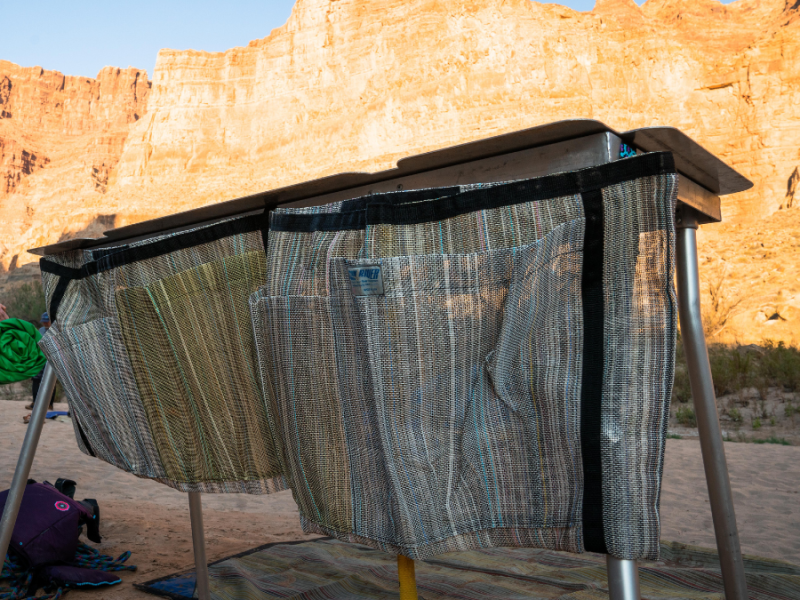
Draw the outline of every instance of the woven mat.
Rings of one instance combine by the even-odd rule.
[[[279,598],[283,600],[393,600],[399,598],[396,558],[386,553],[328,538],[310,541],[269,544],[213,563],[210,567],[212,598],[219,600]],[[505,548],[444,554],[432,560],[415,563],[419,597],[425,600],[517,600],[535,598],[589,600],[608,598],[604,556],[595,554],[578,555],[544,550]],[[643,599],[723,599],[721,577],[715,551],[687,545],[662,542],[660,562],[640,562],[640,582]],[[781,561],[747,556],[744,562],[751,599],[800,599],[800,568]],[[145,592],[178,600],[196,597],[194,572],[175,574],[135,586]]]

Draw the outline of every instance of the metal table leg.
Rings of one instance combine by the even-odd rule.
[[[681,333],[684,346],[698,426],[699,435],[725,592],[726,600],[747,600],[748,597],[731,489],[716,406],[712,377],[701,317],[699,279],[696,238],[697,214],[693,209],[682,205],[677,224],[677,271]]]
[[[197,598],[200,600],[210,600],[210,595],[209,576],[206,556],[202,513],[201,496],[199,492],[189,492],[189,503],[194,555],[196,571],[196,582]]]
[[[640,595],[638,569],[637,564],[635,560],[624,560],[615,558],[607,554],[606,559],[607,564],[608,586],[610,600],[640,600]]]
[[[7,552],[31,468],[49,404],[57,381],[55,372],[51,365],[47,362],[21,449],[19,458],[12,481],[0,524],[0,559],[4,558]]]

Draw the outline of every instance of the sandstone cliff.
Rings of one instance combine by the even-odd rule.
[[[68,76],[36,67],[26,69],[0,59],[0,222],[4,223],[0,240],[0,269],[9,270],[34,260],[24,250],[43,241],[56,241],[65,235],[88,228],[96,234],[114,223],[113,219],[102,218],[109,174],[120,158],[130,127],[145,111],[150,85],[145,72],[131,69],[104,68],[95,79]]]
[[[650,0],[641,9],[631,0],[600,0],[593,13],[578,13],[556,5],[541,5],[525,0],[416,0],[412,1],[300,0],[287,24],[264,39],[221,53],[161,51],[158,59],[148,113],[133,129],[116,175],[121,188],[139,189],[146,180],[149,197],[177,198],[168,188],[193,191],[180,201],[188,206],[347,169],[377,169],[404,155],[563,118],[592,116],[621,129],[660,124],[677,125],[755,180],[755,189],[725,203],[726,220],[774,213],[785,197],[787,181],[800,161],[797,144],[800,135],[800,11],[783,0],[742,0],[726,7],[713,0]]]
[[[0,85],[0,109],[13,115],[0,121],[0,139],[10,139],[16,158],[24,148],[30,158],[0,161],[15,183],[11,194],[0,198],[0,217],[12,220],[13,235],[3,235],[3,265],[19,253],[18,264],[29,260],[20,250],[89,228],[98,214],[118,225],[342,171],[384,169],[403,156],[564,118],[591,117],[620,129],[666,124],[681,128],[756,182],[753,190],[723,199],[725,224],[702,234],[704,253],[710,258],[709,283],[718,287],[720,331],[754,337],[762,333],[761,316],[775,305],[800,307],[800,287],[790,273],[799,256],[796,247],[750,256],[728,243],[775,222],[800,233],[796,197],[800,151],[800,2],[783,0],[741,0],[725,6],[713,0],[649,0],[641,8],[631,0],[600,0],[590,14],[524,0],[298,0],[289,21],[265,38],[221,53],[165,50],[160,51],[145,112],[146,82],[142,72],[103,71],[97,81],[75,80],[67,99],[96,89],[96,109],[72,110],[70,119],[51,121],[51,110],[31,105],[24,124]],[[785,321],[767,318],[770,336],[800,340],[800,323],[787,307]],[[0,83],[6,74],[14,96],[17,77],[35,81],[32,90],[61,75],[23,75],[29,71],[0,62]],[[99,128],[76,136],[83,149],[57,155],[54,141],[72,134],[73,122]],[[782,284],[758,278],[759,294],[744,293],[759,272],[790,268]],[[96,176],[97,161],[90,153],[104,151]]]

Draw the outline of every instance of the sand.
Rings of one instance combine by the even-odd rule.
[[[154,598],[134,589],[131,584],[156,578],[194,566],[187,495],[153,482],[137,478],[96,459],[83,455],[77,448],[71,424],[47,420],[31,474],[32,479],[54,481],[59,477],[71,478],[78,483],[77,498],[96,498],[100,506],[102,543],[97,546],[102,553],[117,555],[129,549],[133,554],[129,562],[138,566],[138,572],[123,572],[123,584],[104,590],[69,593],[72,600],[110,598],[121,600]],[[743,552],[800,564],[800,447],[746,444],[725,443]],[[303,535],[299,525],[297,509],[289,491],[267,496],[227,495],[203,495],[203,501],[208,560],[212,561],[267,543],[316,537]],[[698,440],[668,439],[661,504],[663,524],[662,539],[715,547],[713,529]],[[0,489],[8,488],[26,427],[20,420],[25,411],[21,402],[0,401]]]

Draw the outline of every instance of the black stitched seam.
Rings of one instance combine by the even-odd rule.
[[[336,213],[296,214],[274,215],[269,229],[275,231],[298,232],[360,230],[376,224],[403,225],[439,221],[471,212],[583,193],[637,178],[675,172],[673,156],[668,152],[655,152],[576,171],[551,175],[457,193],[458,188],[443,188],[420,191],[419,198],[412,197],[413,190],[400,197],[398,193],[378,194],[355,199],[363,209],[345,213],[344,209]]]
[[[431,200],[442,197],[457,194],[462,190],[459,186],[449,186],[451,187],[431,188],[426,188],[414,190],[387,192],[373,194],[343,201],[340,212],[352,212],[366,209],[367,203],[378,202],[385,202],[391,204],[403,204],[427,200]]]
[[[340,231],[347,230],[362,230],[366,228],[366,213],[364,209],[348,212],[305,214],[273,214],[270,225],[271,231],[290,232]]]
[[[68,286],[71,281],[71,278],[62,275],[59,280],[56,286],[48,308],[48,312],[52,323],[56,321],[58,309]]]

